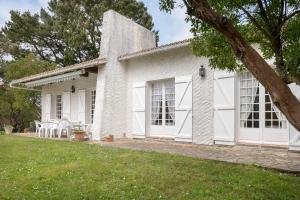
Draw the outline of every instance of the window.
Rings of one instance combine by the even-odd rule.
[[[162,84],[159,82],[155,83],[153,83],[152,88],[152,125],[162,125],[162,108],[163,104],[162,95]]]
[[[151,101],[152,105],[151,110],[151,123],[152,125],[161,126],[175,126],[175,81],[173,80],[168,80],[166,81],[159,81],[152,84],[152,97]]]
[[[95,105],[96,94],[96,90],[92,90],[91,93],[91,123],[93,124],[94,119]]]
[[[169,81],[165,83],[165,121],[167,126],[174,126],[175,124],[175,85],[174,81]]]
[[[259,90],[259,83],[249,72],[245,72],[241,74],[240,85],[240,127],[245,128],[259,128],[259,101],[260,103],[259,95],[260,91]]]
[[[283,114],[278,110],[276,106],[272,103],[269,93],[266,90],[265,95],[265,128],[287,128],[287,121]]]
[[[277,107],[273,104],[269,94],[249,72],[242,72],[240,80],[240,127],[245,128],[260,128],[259,119],[264,120],[263,125],[264,123],[264,128],[287,128],[287,121],[283,114],[277,109]]]
[[[62,95],[57,95],[56,98],[56,117],[57,119],[61,119],[62,117]]]

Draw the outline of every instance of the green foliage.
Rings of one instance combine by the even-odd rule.
[[[0,86],[0,128],[5,124],[9,124],[13,125],[16,131],[20,131],[29,126],[29,123],[36,119],[40,119],[40,94],[39,92],[14,89],[8,87],[7,85],[2,85],[4,86]],[[30,54],[22,58],[18,59],[20,60],[10,62],[5,65],[4,77],[6,82],[26,76],[50,70],[55,68],[55,65],[50,63],[46,61],[42,61],[32,54]]]
[[[227,17],[234,25],[248,42],[253,44],[257,44],[262,52],[265,59],[275,58],[275,65],[278,72],[286,82],[293,81],[300,82],[300,56],[299,52],[300,46],[300,0],[274,0],[270,1],[236,0],[226,0],[220,1],[208,0],[211,7],[217,12]],[[194,6],[192,0],[160,0],[160,9],[170,12],[177,6],[185,6],[187,10],[187,21],[191,22],[192,26],[191,30],[195,36],[192,42],[192,47],[195,54],[199,56],[205,56],[209,57],[211,67],[216,68],[232,70],[241,70],[243,67],[237,60],[234,55],[229,44],[224,37],[220,34],[211,26],[197,19],[193,13]]]
[[[23,58],[21,58],[16,61],[9,62],[6,66],[5,75],[5,79],[8,81],[21,78],[24,77],[34,74],[40,73],[42,72],[51,70],[56,68],[54,64],[40,59],[33,54],[29,54]]]
[[[147,10],[142,2],[138,2],[135,0],[77,0],[70,1],[64,0],[51,0],[48,5],[49,11],[42,9],[39,14],[32,15],[30,12],[20,13],[17,11],[11,11],[11,19],[3,29],[4,36],[9,39],[10,45],[2,45],[6,52],[11,53],[15,59],[22,56],[30,51],[38,55],[44,60],[53,61],[63,66],[69,65],[98,57],[101,39],[101,29],[103,12],[112,9],[132,19],[143,26],[151,30],[153,27],[152,17],[148,14]]]

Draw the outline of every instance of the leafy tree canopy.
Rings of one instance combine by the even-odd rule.
[[[101,29],[103,12],[112,9],[132,19],[143,26],[151,30],[153,29],[152,17],[148,13],[146,8],[143,3],[133,0],[51,0],[48,5],[48,11],[42,8],[39,14],[32,14],[29,12],[21,13],[17,11],[11,11],[11,19],[3,29],[2,40],[0,34],[0,43],[2,47],[16,59],[32,52],[39,56],[44,60],[52,61],[63,66],[72,64],[99,57],[99,51],[101,39]]]
[[[5,124],[9,124],[13,125],[16,130],[20,131],[29,126],[29,123],[36,119],[40,119],[40,93],[33,91],[17,90],[10,88],[6,84],[1,86],[0,87],[0,127]],[[5,64],[4,73],[4,77],[6,82],[26,76],[39,73],[45,71],[57,68],[55,64],[44,61],[41,60],[32,54],[30,54],[22,58]]]
[[[300,56],[299,52],[300,46],[300,0],[224,0],[220,1],[208,0],[211,7],[217,12],[222,14],[228,18],[235,26],[247,41],[253,44],[257,44],[262,52],[265,59],[275,58],[274,64],[278,73],[286,83],[293,82],[300,82]],[[211,26],[203,22],[191,14],[195,8],[192,7],[194,0],[160,0],[160,8],[169,12],[177,6],[185,6],[187,9],[187,21],[191,22],[192,26],[191,30],[195,36],[192,42],[193,51],[196,55],[209,57],[210,65],[214,68],[233,70],[239,70],[244,68],[241,63],[237,62],[229,44],[225,38]]]
[[[42,72],[51,70],[56,68],[56,65],[47,61],[42,60],[33,54],[31,53],[26,56],[15,61],[10,62],[6,64],[5,69],[4,75],[6,81],[10,81],[16,79],[17,79],[34,74],[37,74]]]

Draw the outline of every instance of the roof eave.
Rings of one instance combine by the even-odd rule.
[[[172,45],[161,47],[156,48],[147,50],[145,51],[137,52],[130,54],[123,55],[118,57],[119,62],[120,61],[124,61],[140,57],[151,55],[156,53],[160,53],[172,50],[189,46],[190,42],[188,41],[174,45]]]
[[[53,70],[51,71],[41,73],[19,79],[13,80],[10,84],[12,85],[24,83],[31,81],[39,80],[44,78],[48,78],[49,77],[54,76],[65,73],[83,69],[99,66],[99,65],[107,63],[106,62],[106,58],[98,58],[93,60],[77,64],[62,68]]]

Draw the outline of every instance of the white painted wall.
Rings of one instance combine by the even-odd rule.
[[[86,89],[86,122],[90,124],[91,100],[91,91],[95,89],[96,85],[97,75],[95,74],[90,73],[88,77],[82,77],[78,79],[74,80],[66,81],[65,82],[48,85],[42,87],[42,120],[46,120],[45,111],[44,113],[45,103],[45,98],[46,94],[51,94],[51,119],[55,119],[56,117],[56,95],[62,95],[64,91],[65,92],[70,92],[71,90],[71,86],[74,85],[76,90],[75,89],[75,93],[71,93],[71,109],[70,120],[73,121],[77,121],[78,117],[78,91],[82,89]]]
[[[289,135],[289,149],[291,150],[300,151],[300,132],[290,124]],[[299,86],[294,83],[292,84],[289,85],[289,86],[294,95],[300,100],[300,86]]]
[[[134,59],[127,61],[123,61],[126,67],[127,79],[126,83],[127,101],[124,105],[126,105],[126,120],[127,130],[126,134],[131,138],[132,128],[132,94],[133,84],[136,82],[144,82],[162,79],[173,78],[177,76],[185,76],[192,75],[193,79],[193,143],[204,144],[213,144],[213,71],[208,66],[208,60],[204,58],[198,58],[192,55],[191,50],[187,47],[183,48],[177,49],[162,53],[155,54]],[[203,80],[199,75],[199,69],[201,65],[204,65],[206,69],[206,76]],[[146,136],[148,133],[150,120],[148,115],[150,109],[146,107],[146,131]],[[148,106],[150,105],[148,101]]]
[[[126,72],[124,66],[118,61],[118,57],[123,54],[135,52],[144,49],[155,47],[155,34],[152,32],[114,11],[110,10],[105,13],[103,17],[102,35],[100,53],[100,57],[105,57],[107,61],[106,65],[99,70],[97,81],[97,87],[95,111],[95,122],[92,128],[93,132],[93,138],[97,139],[107,134],[112,134],[116,137],[121,137],[125,134],[126,126]]]

